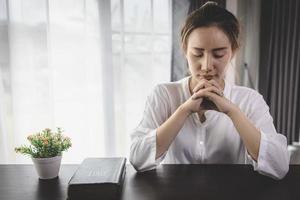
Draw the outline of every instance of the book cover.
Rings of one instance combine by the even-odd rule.
[[[70,180],[68,186],[68,199],[71,200],[83,199],[87,200],[100,199],[114,200],[119,198],[122,188],[123,181],[125,176],[126,169],[125,168],[126,162],[126,158],[86,158],[81,164]]]

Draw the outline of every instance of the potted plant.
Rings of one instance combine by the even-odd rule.
[[[28,136],[27,139],[31,144],[28,146],[24,145],[15,148],[16,153],[21,153],[27,155],[31,157],[35,167],[40,179],[49,179],[56,178],[59,172],[62,155],[62,152],[66,150],[71,147],[71,139],[63,135],[63,131],[61,128],[57,128],[57,131],[55,132],[48,128],[47,128],[39,132]]]

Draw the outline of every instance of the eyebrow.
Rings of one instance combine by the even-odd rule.
[[[211,51],[218,51],[227,49],[227,47],[219,47],[221,48],[216,48]],[[199,51],[203,51],[206,49],[195,47],[192,48],[195,49]]]

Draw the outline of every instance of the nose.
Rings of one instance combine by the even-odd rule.
[[[202,71],[208,72],[212,70],[212,59],[210,55],[208,54],[206,54],[202,63],[201,70]]]

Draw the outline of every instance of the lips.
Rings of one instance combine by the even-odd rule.
[[[197,77],[201,79],[203,78],[204,79],[209,80],[214,79],[212,78],[216,75],[206,74],[197,74]]]
[[[210,80],[214,77],[211,75],[207,75],[203,76],[206,80]]]

